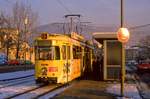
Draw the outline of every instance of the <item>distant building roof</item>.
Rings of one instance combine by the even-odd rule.
[[[113,32],[95,32],[94,34],[93,32],[93,37],[96,39],[106,39],[113,38],[117,38],[117,33]]]

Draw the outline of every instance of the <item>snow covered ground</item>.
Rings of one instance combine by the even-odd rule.
[[[34,70],[29,70],[25,71],[20,71],[7,73],[0,73],[0,81],[8,79],[18,78],[32,75],[34,74]]]
[[[31,76],[31,78],[23,79],[22,78],[22,82],[18,80],[14,80],[17,82],[12,82],[14,81],[10,82],[11,87],[10,85],[9,87],[9,82],[8,84],[5,84],[4,82],[4,85],[1,84],[2,89],[1,87],[0,90],[0,99],[3,99],[7,97],[11,96],[15,94],[17,94],[21,92],[25,92],[24,91],[38,87],[39,86],[35,84],[34,77]],[[32,75],[34,74],[34,70],[29,70],[25,71],[21,71],[6,73],[0,73],[0,81],[8,79],[18,78]],[[16,83],[18,83],[18,84],[14,84]],[[13,84],[15,85],[13,85],[11,84]],[[8,85],[8,88],[7,86]]]
[[[118,99],[142,99],[139,94],[139,92],[136,85],[134,84],[125,84],[124,87],[124,97],[120,98],[122,97],[118,97]],[[120,95],[120,84],[111,84],[107,89],[106,88],[107,92],[118,95]]]
[[[1,89],[0,87],[0,99],[2,99],[13,96],[14,95],[25,92],[25,91],[33,89],[38,87],[41,85],[36,84],[34,80],[34,77],[29,78],[23,79],[20,81],[18,80],[14,80],[17,82],[12,82],[11,80],[10,85],[13,84],[15,85],[9,86],[9,82],[8,84],[4,84],[6,83],[0,85]],[[25,94],[23,94],[17,97],[13,98],[14,99],[30,99],[30,98],[38,96],[38,95],[46,92],[53,89],[54,88],[58,86],[55,85],[50,85],[43,87],[39,88],[36,90],[34,90]],[[1,73],[0,76],[0,81],[8,79],[18,78],[32,75],[34,74],[34,70],[29,70],[27,71],[21,71],[6,73]],[[51,93],[49,93],[41,97],[40,98],[40,99],[44,99],[48,97],[50,97],[50,98],[60,93],[66,89],[68,87],[62,87],[64,88],[60,88],[55,91],[55,90]],[[19,84],[14,84],[14,83],[18,83]]]
[[[14,86],[7,87],[5,88],[1,88],[0,91],[0,99],[4,99],[11,96],[16,95],[16,94],[21,93],[28,90],[38,87],[35,83],[34,81],[26,83],[25,83]]]

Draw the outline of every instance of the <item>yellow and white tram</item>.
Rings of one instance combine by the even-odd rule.
[[[61,84],[66,83],[76,78],[80,77],[84,74],[92,71],[92,56],[94,47],[86,42],[85,41],[83,37],[74,33],[70,34],[72,35],[54,34],[42,33],[40,37],[36,38],[35,43],[35,79],[37,83],[42,82],[48,82],[63,83]]]

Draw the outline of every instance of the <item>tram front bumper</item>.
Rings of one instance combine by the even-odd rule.
[[[39,80],[42,82],[46,82],[57,83],[57,77],[38,77],[38,81]]]

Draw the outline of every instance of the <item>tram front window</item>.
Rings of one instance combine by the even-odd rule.
[[[50,47],[46,46],[47,47],[43,46],[45,47],[38,47],[37,55],[36,58],[40,60],[59,60],[60,58],[60,50],[58,46],[54,46]]]

